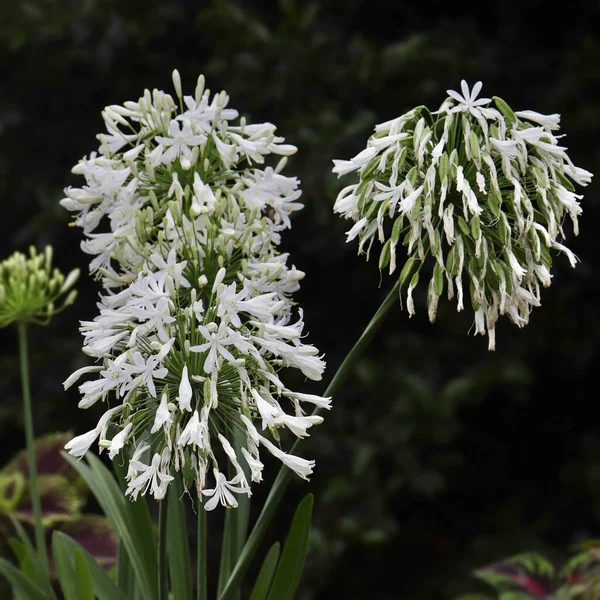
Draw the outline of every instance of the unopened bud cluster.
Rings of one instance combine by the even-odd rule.
[[[333,210],[356,222],[347,235],[348,241],[359,238],[359,252],[369,252],[375,239],[382,243],[378,268],[395,272],[399,259],[396,251],[400,244],[407,249],[400,280],[409,285],[406,294],[408,314],[414,314],[413,292],[424,272],[429,280],[427,297],[430,321],[435,320],[439,299],[446,287],[448,299],[456,298],[458,311],[463,310],[466,284],[474,315],[475,333],[488,334],[490,350],[495,348],[495,326],[500,315],[506,315],[520,327],[528,323],[530,310],[540,304],[540,286],[551,285],[552,250],[565,254],[573,267],[578,259],[563,243],[565,216],[570,218],[577,235],[581,195],[576,194],[574,184],[586,186],[593,175],[573,164],[554,132],[559,128],[559,114],[543,115],[533,111],[514,112],[501,98],[477,98],[482,86],[480,81],[470,90],[463,80],[462,95],[452,90],[438,111],[432,113],[422,105],[397,118],[377,126],[365,149],[351,160],[334,160],[334,171],[338,176],[357,171],[360,181],[341,190]]]
[[[0,329],[16,322],[33,323],[44,326],[58,313],[75,300],[77,293],[73,288],[79,274],[79,270],[72,270],[66,278],[57,268],[52,267],[53,250],[48,245],[43,253],[37,253],[33,245],[29,250],[29,256],[18,251],[0,263]]]
[[[279,375],[286,366],[298,369],[308,378],[320,380],[325,364],[315,347],[303,343],[303,314],[290,299],[304,274],[287,263],[288,255],[278,252],[281,232],[290,226],[290,214],[300,208],[298,180],[281,174],[287,159],[297,148],[284,144],[271,123],[249,124],[230,107],[225,91],[213,96],[199,77],[194,96],[183,96],[178,72],[173,73],[176,98],[159,90],[146,91],[138,101],[107,107],[102,114],[108,131],[99,135],[99,151],[81,160],[73,171],[86,177],[84,187],[67,189],[63,206],[76,213],[74,223],[84,231],[83,250],[94,256],[89,269],[103,280],[104,292],[98,305],[100,313],[93,321],[83,322],[84,350],[97,363],[79,370],[64,383],[66,388],[86,373],[97,375],[79,386],[82,408],[111,403],[95,428],[66,444],[72,455],[81,457],[97,439],[101,450],[106,447],[112,460],[128,445],[134,449],[129,465],[127,493],[134,499],[147,492],[161,500],[177,471],[182,474],[185,485],[210,499],[204,504],[207,511],[219,504],[236,507],[235,494],[250,494],[250,482],[262,480],[261,447],[307,479],[315,463],[286,453],[279,445],[279,429],[286,428],[300,438],[323,418],[304,414],[305,403],[329,408],[329,399],[288,390]],[[269,154],[284,155],[275,167],[262,165]]]

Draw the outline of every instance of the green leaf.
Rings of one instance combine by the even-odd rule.
[[[192,600],[192,592],[191,567],[187,524],[185,515],[184,504],[181,499],[181,481],[177,476],[170,486],[167,507],[167,545],[172,594],[176,600]]]
[[[84,479],[101,506],[103,511],[113,524],[131,561],[131,565],[136,577],[137,585],[147,600],[158,600],[158,582],[156,574],[157,556],[157,550],[151,521],[144,501],[129,502],[113,476],[98,458],[88,452],[87,459],[88,465],[66,454],[65,457]]]
[[[96,514],[85,514],[67,522],[60,524],[60,531],[72,538],[81,546],[90,553],[99,564],[107,570],[116,566],[119,539],[110,522],[105,516]]]
[[[119,545],[117,564],[117,573],[116,578],[118,586],[125,594],[129,598],[133,598],[135,593],[135,578],[130,559],[122,540]]]
[[[66,545],[61,537],[60,532],[55,531],[52,537],[52,545],[53,557],[55,565],[56,573],[66,600],[80,600],[75,571]]]
[[[99,600],[129,600],[134,597],[118,587],[103,568],[94,559],[89,553],[74,540],[65,534],[61,534],[66,545],[75,553],[79,552],[86,562],[90,572],[93,584],[94,593]]]
[[[38,587],[34,581],[25,575],[13,565],[4,559],[0,558],[0,574],[4,575],[16,591],[23,594],[29,600],[49,600],[52,596],[47,595],[42,589]]]
[[[219,567],[219,574],[217,592],[219,596],[222,592],[235,562],[231,560],[235,550],[235,542],[234,525],[235,509],[225,509],[220,562]],[[239,597],[239,588],[232,596],[233,600]]]
[[[23,558],[19,557],[22,572],[31,576],[33,581],[50,596],[49,597],[54,598],[54,593],[52,587],[52,583],[47,572],[43,567],[40,558],[29,537],[20,523],[15,518],[11,517],[11,521],[20,541],[23,554]]]
[[[277,570],[274,577],[268,600],[292,600],[300,579],[304,565],[307,549],[312,517],[313,495],[309,493],[300,503],[296,510]]]
[[[249,600],[266,600],[280,554],[280,543],[276,541],[271,547],[264,560],[254,586]]]
[[[147,600],[143,589],[137,583],[136,574],[133,568],[131,560],[122,541],[119,545],[117,571],[117,581],[120,589],[126,593],[128,600]],[[151,518],[145,496],[140,498],[134,503],[129,503],[129,509],[134,512],[136,517],[137,527],[148,533],[154,532],[154,523]],[[128,462],[124,460],[122,461],[113,462],[115,476],[124,496],[127,488],[126,475]],[[157,562],[157,545],[153,534],[151,538],[153,546],[155,559]]]
[[[90,570],[86,560],[81,550],[76,548],[74,555],[75,576],[79,593],[79,600],[94,600],[93,582]]]

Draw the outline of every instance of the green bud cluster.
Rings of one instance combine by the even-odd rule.
[[[52,267],[53,250],[51,246],[46,246],[44,252],[38,254],[32,245],[28,255],[18,251],[0,263],[0,329],[17,322],[27,322],[43,325],[47,324],[52,318],[75,300],[78,291],[72,289],[79,275],[79,269],[72,270],[66,277],[56,268]]]

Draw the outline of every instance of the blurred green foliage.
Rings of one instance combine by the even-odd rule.
[[[297,267],[308,273],[299,295],[312,341],[327,354],[330,378],[393,283],[343,242],[347,224],[332,216],[333,201],[342,184],[330,172],[332,158],[349,158],[361,149],[375,125],[422,103],[435,109],[461,78],[484,81],[483,94],[501,96],[516,108],[563,113],[562,127],[574,164],[600,173],[600,40],[593,25],[600,13],[597,1],[563,5],[559,15],[536,0],[468,9],[442,2],[389,3],[382,0],[334,0],[327,2],[284,0],[262,4],[228,0],[197,2],[189,0],[22,0],[0,3],[0,201],[5,209],[1,223],[2,257],[29,244],[53,243],[58,267],[87,269],[87,258],[78,248],[80,235],[67,227],[68,217],[58,204],[64,186],[78,183],[69,170],[80,157],[94,150],[105,104],[137,99],[145,87],[170,88],[170,70],[178,68],[186,87],[204,72],[211,90],[227,89],[233,105],[255,121],[271,120],[286,139],[300,148],[285,171],[302,179],[304,209],[282,241]],[[376,338],[320,430],[308,440],[302,454],[317,457],[317,470],[309,488],[315,495],[315,526],[300,599],[437,599],[472,590],[472,570],[523,550],[555,551],[580,538],[596,534],[600,517],[600,439],[592,411],[600,337],[595,223],[600,223],[596,183],[586,190],[580,236],[572,245],[582,261],[575,271],[559,259],[552,284],[525,331],[502,321],[498,327],[496,353],[486,352],[486,339],[468,337],[469,317],[442,303],[435,326],[427,323],[424,297],[416,297],[417,315],[411,319],[399,308]],[[83,432],[96,423],[97,411],[76,411],[77,390],[62,393],[61,381],[84,363],[76,321],[93,317],[98,286],[84,279],[76,305],[42,332],[32,347],[37,434],[70,428]],[[0,428],[3,456],[22,445],[19,433],[20,397],[12,332],[2,332]],[[308,392],[323,392],[324,385],[290,381]],[[298,482],[290,496],[305,494],[307,487]],[[269,482],[256,494],[255,511]]]

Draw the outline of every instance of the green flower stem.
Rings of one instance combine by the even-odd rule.
[[[159,600],[169,600],[168,574],[167,557],[167,529],[168,507],[168,494],[159,503],[158,528],[158,582]]]
[[[18,331],[20,362],[20,370],[21,374],[26,445],[29,475],[29,484],[31,500],[34,515],[36,547],[44,569],[48,573],[48,559],[42,517],[41,506],[37,483],[36,453],[29,381],[28,348],[27,341],[27,324],[19,321],[17,325]]]
[[[207,525],[207,520],[206,511],[203,506],[201,500],[198,501],[197,536],[197,600],[207,600],[207,555],[206,557],[207,541],[206,531]]]
[[[292,470],[282,465],[263,508],[222,593],[218,600],[231,600],[250,564],[283,496],[286,488],[292,477]],[[350,375],[357,362],[381,325],[390,308],[398,302],[398,296],[402,283],[399,278],[398,280],[336,372],[324,394],[325,397],[334,395]],[[293,453],[300,440],[297,440],[289,453]],[[318,406],[312,414],[319,414]]]

